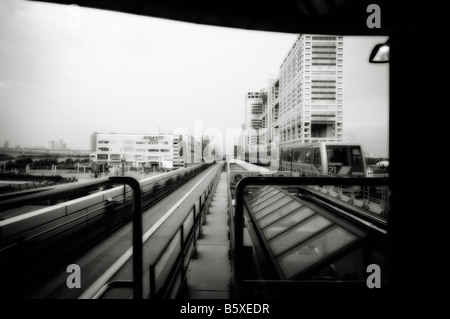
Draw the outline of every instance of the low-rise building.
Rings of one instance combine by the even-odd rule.
[[[103,165],[115,167],[125,164],[127,168],[147,168],[151,170],[171,170],[201,162],[201,152],[195,151],[200,147],[192,137],[180,135],[164,134],[135,134],[113,133],[94,133],[91,140],[93,146],[95,145],[91,159],[99,165]]]

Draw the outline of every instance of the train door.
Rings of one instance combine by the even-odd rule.
[[[292,159],[291,163],[292,171],[295,172],[301,172],[302,158],[302,149],[300,148],[294,148],[292,151]]]
[[[313,158],[313,148],[311,147],[307,147],[305,153],[305,165],[303,166],[303,170],[309,172],[313,171],[313,164],[312,166]],[[309,173],[305,174],[308,175],[308,174]]]
[[[322,164],[320,148],[319,147],[315,147],[313,150],[313,166],[315,170],[321,173],[322,173]]]
[[[350,152],[349,152],[351,159],[351,168],[350,172],[352,176],[365,176],[365,170],[366,172],[365,165],[365,160],[361,151],[361,149],[358,145],[354,147],[350,147]]]
[[[292,156],[293,154],[292,149],[288,149],[287,152],[286,167],[286,171],[292,171]]]
[[[281,171],[285,171],[286,170],[287,162],[287,158],[288,150],[284,149],[281,150],[280,159],[280,165]]]

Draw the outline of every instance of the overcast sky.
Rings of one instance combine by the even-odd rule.
[[[0,147],[7,140],[11,146],[45,146],[48,141],[62,139],[70,149],[90,149],[91,132],[144,133],[160,132],[171,133],[178,128],[185,128],[193,134],[196,121],[201,121],[203,133],[214,127],[225,133],[226,128],[240,128],[244,121],[245,92],[260,89],[266,85],[268,76],[277,76],[281,64],[297,38],[297,34],[250,31],[198,25],[95,9],[20,0],[0,0]],[[368,64],[368,57],[375,44],[385,42],[386,37],[344,37],[344,135],[361,143],[366,152],[388,154],[389,64]]]

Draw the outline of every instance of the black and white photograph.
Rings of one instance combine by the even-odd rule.
[[[427,295],[402,286],[408,279],[402,271],[412,248],[404,246],[402,225],[407,211],[397,203],[399,187],[393,187],[402,152],[393,132],[411,123],[396,123],[391,66],[395,64],[395,37],[392,20],[393,8],[385,1],[324,0],[215,2],[201,1],[105,1],[1,0],[0,11],[0,301],[38,299],[149,299],[152,305],[164,301],[177,301],[169,312],[178,318],[187,316],[276,316],[277,302],[332,299],[391,299]]]

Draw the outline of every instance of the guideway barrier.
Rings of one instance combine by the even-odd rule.
[[[175,227],[175,232],[168,237],[162,247],[156,255],[149,258],[149,266],[145,265],[143,252],[145,244],[142,239],[142,200],[140,195],[141,191],[138,182],[130,177],[110,177],[116,182],[124,182],[133,188],[134,199],[133,226],[133,280],[120,280],[110,281],[101,288],[93,298],[100,299],[110,290],[114,288],[133,288],[133,299],[147,298],[154,299],[169,299],[176,298],[182,285],[186,280],[186,272],[190,259],[195,257],[197,245],[197,239],[202,233],[202,228],[209,210],[209,206],[221,172],[222,165],[218,165],[214,174],[196,202],[192,204],[189,212],[180,224]],[[148,272],[144,273],[147,266]]]

